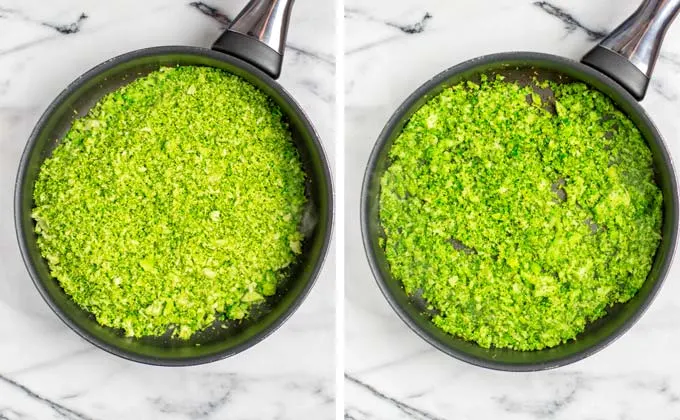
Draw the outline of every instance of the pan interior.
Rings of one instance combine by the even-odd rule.
[[[328,243],[330,232],[331,202],[330,181],[326,161],[315,133],[303,113],[283,89],[262,73],[237,59],[205,49],[186,47],[162,47],[134,52],[102,64],[77,80],[62,93],[46,112],[36,128],[25,153],[17,189],[17,222],[24,255],[35,282],[42,294],[58,315],[84,337],[111,352],[136,360],[157,364],[185,364],[206,362],[237,353],[262,339],[278,327],[297,307],[309,291],[320,268]],[[265,92],[284,112],[306,174],[306,195],[308,200],[300,229],[305,235],[302,252],[295,264],[288,269],[287,278],[279,287],[276,294],[254,309],[248,318],[242,321],[217,321],[209,328],[196,334],[189,340],[181,340],[170,336],[137,338],[126,338],[120,331],[100,326],[92,315],[78,307],[51,276],[46,262],[41,256],[37,246],[33,220],[30,215],[33,205],[32,192],[40,166],[68,131],[76,118],[83,116],[105,95],[134,80],[162,67],[179,65],[206,66],[218,68],[241,77]]]
[[[608,78],[581,64],[557,57],[542,54],[508,53],[472,60],[448,70],[432,79],[415,92],[397,111],[383,132],[373,152],[364,183],[362,214],[365,246],[372,268],[385,295],[402,319],[423,338],[446,353],[477,365],[504,370],[535,370],[552,368],[583,358],[602,348],[629,328],[644,311],[658,290],[670,263],[675,245],[678,218],[677,209],[676,183],[670,159],[659,133],[634,99]],[[417,110],[447,87],[466,81],[480,82],[482,74],[492,77],[498,74],[504,76],[506,81],[535,86],[534,81],[550,80],[556,83],[583,82],[607,95],[638,126],[654,156],[654,170],[656,181],[664,196],[662,239],[646,282],[634,297],[626,303],[612,306],[605,317],[589,324],[585,331],[572,340],[559,346],[538,351],[520,351],[494,348],[488,349],[445,333],[431,322],[431,314],[426,309],[428,304],[419,296],[406,294],[400,281],[392,277],[383,251],[379,244],[379,238],[384,237],[379,218],[380,179],[389,165],[388,152],[391,145]],[[555,103],[551,90],[534,88],[549,109]]]

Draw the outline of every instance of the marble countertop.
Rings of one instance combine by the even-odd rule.
[[[315,288],[295,315],[268,339],[236,357],[207,365],[188,368],[167,368],[147,366],[117,358],[85,342],[58,320],[38,295],[21,261],[13,225],[13,189],[19,157],[34,123],[53,98],[72,80],[101,61],[133,49],[162,45],[208,46],[217,38],[228,19],[234,16],[245,1],[213,0],[204,3],[185,0],[118,0],[111,2],[79,0],[0,0],[0,203],[0,322],[0,420],[198,419],[243,420],[278,419],[330,419],[334,417],[334,255],[331,251]],[[301,103],[320,132],[332,163],[334,146],[334,7],[331,1],[300,0],[295,4],[281,84]]]
[[[659,296],[640,322],[610,347],[585,360],[557,370],[535,373],[503,373],[470,366],[435,350],[409,330],[390,308],[377,287],[364,256],[359,225],[359,201],[362,176],[375,139],[394,110],[414,90],[433,75],[464,60],[489,53],[517,50],[545,52],[578,59],[604,35],[624,20],[641,3],[637,0],[568,0],[551,1],[515,0],[457,1],[429,0],[347,0],[345,8],[346,26],[346,252],[346,420],[541,419],[639,419],[680,420],[680,358],[676,357],[680,341],[680,285],[677,264],[673,267]],[[680,155],[680,21],[669,32],[644,106],[663,134],[676,162]]]

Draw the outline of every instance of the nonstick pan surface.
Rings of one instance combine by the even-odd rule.
[[[29,273],[45,301],[66,324],[88,341],[118,356],[145,363],[164,365],[189,365],[209,362],[239,353],[262,340],[284,323],[300,305],[311,289],[320,270],[329,244],[331,234],[333,199],[329,167],[317,134],[302,110],[292,97],[271,77],[278,77],[276,60],[281,57],[269,50],[264,56],[267,65],[256,66],[225,53],[198,47],[158,47],[131,52],[102,63],[73,82],[48,108],[33,131],[21,160],[15,191],[15,220],[20,248]],[[287,279],[278,289],[276,295],[270,298],[245,320],[237,322],[216,321],[208,330],[197,333],[189,340],[166,337],[126,338],[121,331],[99,325],[93,316],[75,304],[51,275],[47,263],[42,257],[37,246],[31,211],[34,206],[32,196],[34,184],[41,164],[68,131],[75,118],[85,115],[105,94],[164,66],[213,66],[241,77],[266,93],[282,110],[286,117],[306,174],[306,193],[308,202],[301,228],[305,234],[302,253],[298,260],[289,270]],[[248,44],[236,44],[244,57],[248,54]],[[253,62],[261,65],[263,56],[256,51]]]
[[[616,80],[617,74],[606,75],[603,67],[599,70],[588,65],[553,55],[525,52],[511,52],[491,55],[471,60],[446,70],[421,86],[398,108],[380,135],[370,157],[363,184],[361,208],[363,242],[372,271],[383,294],[402,320],[422,338],[443,352],[469,363],[488,368],[513,371],[533,371],[553,368],[571,363],[591,355],[605,347],[629,329],[640,317],[648,307],[659,290],[671,263],[676,243],[678,219],[678,202],[676,178],[671,159],[660,133],[636,100],[644,96],[648,79],[638,78],[627,84],[631,79]],[[446,88],[468,80],[478,82],[483,74],[490,76],[497,74],[505,76],[506,80],[530,85],[535,80],[551,80],[558,83],[583,82],[605,94],[636,124],[652,151],[655,177],[664,197],[662,239],[646,282],[636,296],[628,302],[611,307],[606,316],[592,323],[575,339],[553,348],[527,352],[496,348],[486,349],[476,344],[445,333],[434,325],[426,308],[428,304],[420,297],[407,295],[400,281],[392,276],[379,240],[383,235],[379,216],[380,178],[390,164],[388,154],[390,147],[414,113],[428,101]],[[548,104],[551,100],[550,92],[538,91]],[[605,56],[604,64],[612,64],[618,69],[618,63],[608,62]]]

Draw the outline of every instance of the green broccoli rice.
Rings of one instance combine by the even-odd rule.
[[[254,305],[275,294],[285,270],[301,251],[302,235],[298,230],[305,202],[303,169],[282,111],[260,90],[238,77],[214,68],[186,66],[157,70],[104,97],[85,117],[79,118],[42,166],[34,190],[35,207],[33,211],[40,250],[57,281],[79,306],[93,314],[101,325],[123,330],[128,337],[156,336],[168,333],[183,340],[212,324],[217,317],[235,320],[246,318]]]
[[[434,324],[447,333],[489,347],[530,351],[556,346],[576,337],[587,324],[603,316],[611,305],[631,299],[645,281],[661,238],[662,194],[654,180],[651,153],[638,129],[607,97],[581,83],[539,82],[540,88],[552,90],[555,102],[542,101],[535,87],[484,76],[480,85],[470,82],[448,88],[416,112],[389,150],[390,165],[381,179],[380,218],[385,235],[381,242],[393,277],[403,283],[406,293],[426,299]]]

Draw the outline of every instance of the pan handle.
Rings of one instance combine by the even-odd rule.
[[[235,56],[256,66],[275,79],[279,77],[281,70],[291,12],[294,0],[251,0],[234,20],[224,33],[213,44],[212,49]]]
[[[641,6],[621,25],[617,28],[598,45],[583,57],[582,62],[604,73],[614,79],[630,92],[636,99],[640,100],[644,98],[666,31],[677,15],[680,8],[680,0],[645,0]]]

